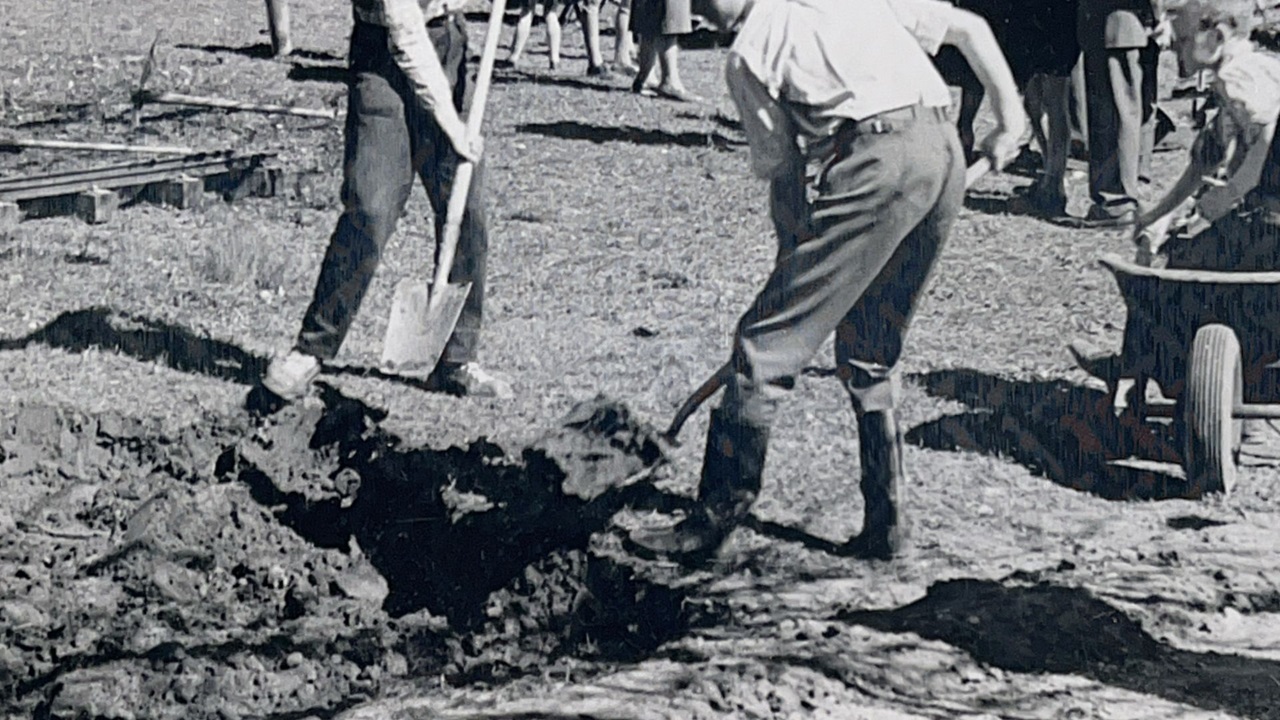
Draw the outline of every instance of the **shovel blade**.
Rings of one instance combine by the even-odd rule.
[[[430,284],[406,279],[397,283],[385,338],[381,363],[385,371],[403,375],[427,375],[435,368],[454,329],[471,289],[471,284],[446,284],[433,289]]]

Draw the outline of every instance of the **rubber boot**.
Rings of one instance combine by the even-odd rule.
[[[893,410],[862,413],[858,419],[858,429],[862,475],[860,486],[864,501],[864,520],[862,532],[843,546],[844,554],[867,559],[888,560],[905,548],[908,532],[903,506],[906,478],[903,460],[903,444],[901,432]]]
[[[687,518],[667,529],[632,533],[630,541],[651,553],[682,557],[690,561],[699,562],[708,558],[718,550],[729,533],[746,518],[759,493],[767,450],[769,430],[739,422],[720,409],[712,411],[701,475],[697,509]]]

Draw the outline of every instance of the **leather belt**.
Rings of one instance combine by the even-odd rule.
[[[842,123],[836,134],[853,136],[871,134],[888,134],[922,120],[941,122],[950,122],[948,108],[939,106],[928,106],[918,104],[889,110],[857,120],[848,120]]]

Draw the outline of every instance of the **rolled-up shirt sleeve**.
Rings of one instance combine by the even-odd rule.
[[[730,94],[738,110],[750,148],[753,173],[762,178],[772,178],[795,164],[799,155],[793,123],[778,100],[751,70],[739,55],[731,53],[726,64],[725,76]]]
[[[452,92],[426,28],[426,21],[417,0],[379,0],[388,33],[391,52],[397,65],[407,78],[414,93],[425,109],[436,115],[443,106],[448,106],[456,116],[456,110],[452,105]]]
[[[896,16],[899,22],[916,40],[927,54],[931,56],[936,55],[944,43],[950,24],[948,14],[954,7],[939,0],[888,0],[888,4]]]

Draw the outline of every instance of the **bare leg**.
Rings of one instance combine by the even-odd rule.
[[[604,62],[601,48],[599,23],[600,13],[600,6],[596,0],[584,0],[580,5],[581,21],[584,37],[584,43],[587,51],[589,68],[603,68]]]
[[[291,37],[289,0],[266,0],[269,27],[274,57],[286,57],[293,52]]]
[[[635,50],[632,34],[630,28],[631,5],[630,0],[620,0],[615,19],[615,55],[614,62],[619,68],[630,69],[636,69]]]
[[[684,87],[679,75],[679,67],[678,63],[679,53],[678,36],[665,34],[657,37],[655,46],[661,75],[660,88],[676,92],[687,92]]]
[[[646,87],[649,78],[657,64],[658,54],[656,44],[657,37],[649,35],[641,35],[639,39],[639,51],[637,75],[631,87],[632,92],[639,93]]]
[[[1054,195],[1065,195],[1065,180],[1071,137],[1069,102],[1069,77],[1037,76],[1041,83],[1041,106],[1046,118],[1047,132],[1041,146],[1044,154],[1044,167],[1043,186]]]
[[[562,30],[559,18],[561,7],[559,2],[552,2],[546,8],[544,19],[546,26],[550,69],[554,70],[558,69],[560,62],[560,49],[562,37]]]
[[[1043,82],[1044,76],[1037,73],[1025,84],[1023,99],[1025,111],[1029,120],[1034,142],[1043,155],[1047,143],[1043,120],[1044,116]]]
[[[534,6],[530,3],[528,6],[521,8],[516,27],[508,60],[513,65],[517,64],[521,59],[529,38],[534,18]]]

